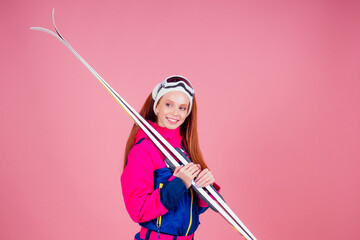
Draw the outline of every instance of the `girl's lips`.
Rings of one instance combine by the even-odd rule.
[[[167,118],[167,119],[171,124],[175,124],[180,120],[169,118]]]

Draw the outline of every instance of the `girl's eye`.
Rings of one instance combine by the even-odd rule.
[[[185,111],[186,109],[186,107],[180,107],[180,111],[181,110]]]
[[[171,104],[170,103],[166,103],[166,106],[171,107]]]

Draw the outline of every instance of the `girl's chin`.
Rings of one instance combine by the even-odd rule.
[[[172,124],[166,124],[165,127],[169,129],[173,129],[172,130],[177,128],[179,126],[177,123],[176,125]]]

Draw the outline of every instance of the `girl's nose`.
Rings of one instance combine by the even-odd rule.
[[[178,108],[175,107],[173,110],[173,115],[178,116],[179,112]]]

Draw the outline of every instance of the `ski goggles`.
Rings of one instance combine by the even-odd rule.
[[[192,97],[194,96],[195,92],[195,91],[192,85],[189,80],[184,77],[177,75],[173,76],[171,76],[167,78],[162,82],[157,91],[158,94],[162,88],[166,89],[175,88],[180,86],[181,87]]]

